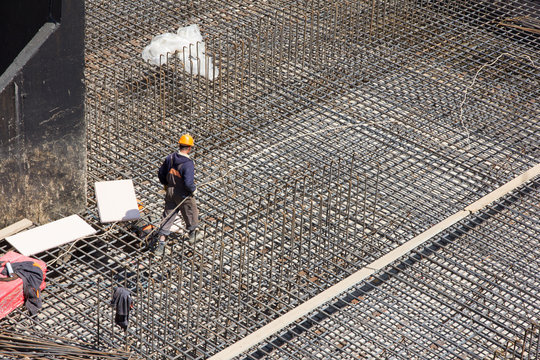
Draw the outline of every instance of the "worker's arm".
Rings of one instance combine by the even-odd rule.
[[[166,176],[170,169],[169,166],[169,161],[170,163],[169,156],[171,155],[167,156],[163,163],[159,169],[158,173],[158,177],[161,184],[166,185],[167,185],[167,181]]]
[[[194,163],[191,161],[187,161],[182,167],[182,177],[184,181],[184,184],[186,189],[193,194],[195,192],[196,188],[195,184],[194,183]]]

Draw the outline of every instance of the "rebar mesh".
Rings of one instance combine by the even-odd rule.
[[[251,351],[241,358],[254,359],[263,357],[279,359],[315,359],[319,358],[348,359],[356,358],[429,359],[451,358],[462,359],[537,359],[540,353],[540,330],[538,319],[540,312],[540,278],[538,274],[538,227],[540,223],[538,202],[540,182],[536,181],[493,205],[483,212],[469,217],[465,221],[433,239],[425,248],[416,250],[374,275],[372,279],[358,284],[347,295],[341,296],[308,315],[255,351]]]
[[[92,343],[101,351],[122,346],[147,358],[206,358],[296,306],[530,168],[539,159],[539,34],[510,25],[538,15],[538,5],[527,1],[412,1],[383,0],[322,2],[318,1],[212,1],[180,3],[173,1],[90,1],[86,1],[86,116],[88,127],[88,209],[82,216],[100,231],[98,235],[40,255],[51,267],[45,309],[33,320],[18,311],[4,322],[9,326],[26,327]],[[156,171],[182,132],[189,131],[196,139],[195,158],[205,239],[193,247],[182,241],[182,232],[171,237],[165,259],[159,260],[144,248],[128,224],[100,225],[93,190],[94,181],[132,178],[149,220],[156,226],[164,205]],[[200,24],[207,50],[220,74],[213,82],[183,71],[190,48],[158,68],[143,62],[139,54],[153,36],[193,23]],[[126,334],[112,325],[113,312],[108,303],[115,287],[122,285],[132,289],[136,303],[131,327]],[[381,349],[402,355],[381,340],[372,349],[370,340],[357,352],[380,356]],[[438,336],[440,329],[424,323],[422,331],[411,327],[409,339]],[[447,343],[468,354],[474,354],[455,333]],[[412,291],[410,278],[394,284],[401,293]],[[515,334],[502,328],[497,344]],[[538,242],[538,228],[532,227],[532,241]],[[436,358],[439,350],[425,350]],[[494,229],[502,236],[511,231]],[[492,344],[477,350],[483,354]]]

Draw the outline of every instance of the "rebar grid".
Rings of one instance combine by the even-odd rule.
[[[97,236],[40,255],[51,265],[48,299],[36,325],[19,312],[6,321],[90,342],[100,349],[127,347],[149,358],[205,358],[335,283],[532,166],[540,156],[538,122],[538,36],[498,23],[536,10],[525,2],[368,0],[327,2],[315,1],[233,2],[115,1],[87,1],[86,67],[88,142],[88,210],[82,216],[100,230]],[[127,224],[99,225],[93,191],[93,182],[132,177],[146,213],[157,219],[162,211],[162,196],[156,177],[157,168],[182,131],[190,131],[196,138],[195,157],[205,238],[193,248],[182,242],[180,233],[169,242],[174,245],[161,262],[142,248]],[[201,24],[208,52],[221,75],[213,82],[183,72],[185,53],[158,68],[142,62],[139,55],[152,36],[192,23]],[[115,286],[124,285],[133,290],[136,303],[133,325],[127,336],[111,326],[112,311],[107,305]]]
[[[301,319],[256,350],[250,350],[241,358],[254,359],[264,357],[272,359],[316,359],[321,358],[344,359],[358,358],[425,359],[453,358],[460,359],[536,359],[540,354],[540,277],[537,270],[540,257],[538,250],[540,222],[538,200],[540,196],[540,180],[537,179],[478,214],[474,215],[433,239],[425,248],[416,250],[377,273],[368,281],[360,283],[349,291]]]

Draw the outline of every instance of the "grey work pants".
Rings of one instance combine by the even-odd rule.
[[[171,215],[168,219],[163,225],[159,233],[161,235],[167,236],[170,234],[170,230],[177,217],[178,210],[180,212],[186,225],[186,229],[191,232],[197,228],[199,222],[198,215],[199,215],[198,210],[195,199],[192,197],[188,197],[181,200],[177,203],[168,199],[165,200],[165,206],[163,214],[164,219]],[[178,209],[175,209],[181,201],[182,202]],[[171,213],[175,210],[175,214]]]

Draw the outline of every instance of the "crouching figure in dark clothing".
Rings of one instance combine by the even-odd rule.
[[[164,252],[166,244],[166,238],[170,234],[170,230],[177,217],[178,210],[180,212],[184,221],[189,234],[189,240],[192,245],[204,235],[197,228],[199,223],[198,210],[194,195],[196,191],[196,186],[194,182],[194,162],[190,159],[189,154],[194,144],[192,136],[188,134],[183,134],[179,140],[179,148],[178,152],[171,153],[165,159],[158,172],[159,181],[164,185],[166,191],[163,218],[164,223],[159,232],[159,243],[155,251],[156,255],[161,256]]]

